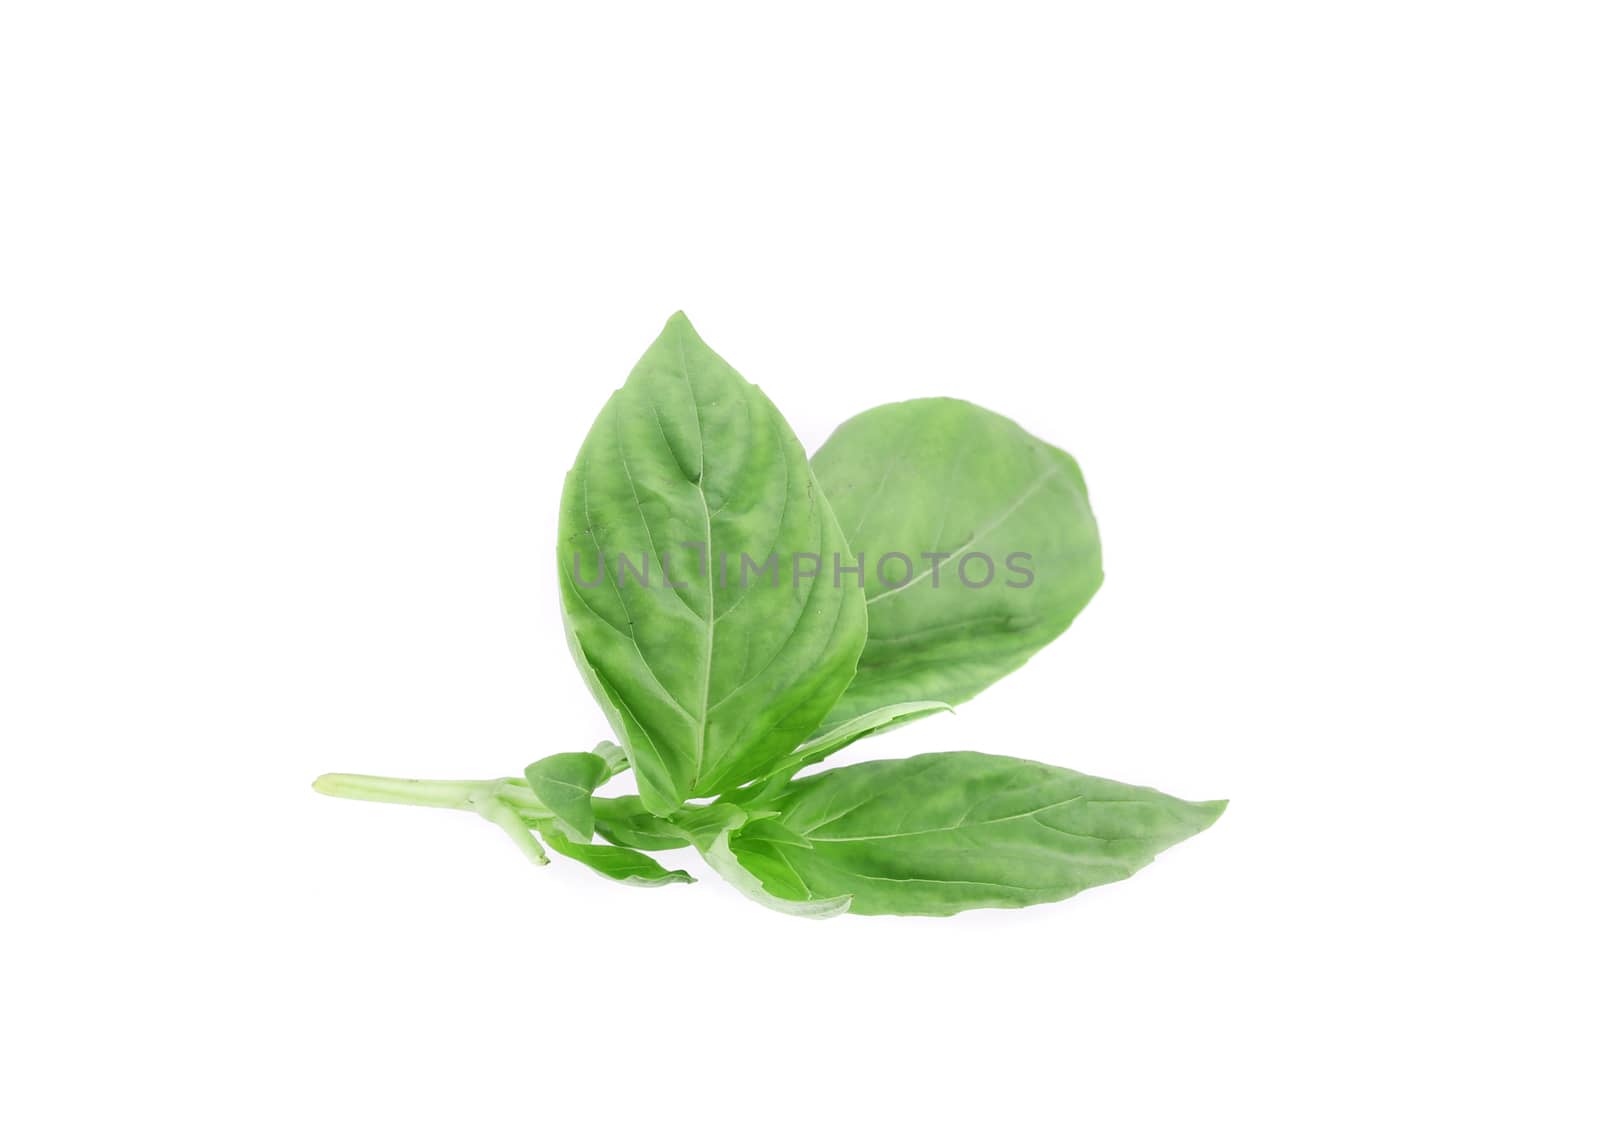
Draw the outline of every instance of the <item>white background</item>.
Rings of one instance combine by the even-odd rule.
[[[1596,451],[1599,40],[1589,4],[1209,4],[927,8],[319,4],[7,4],[0,19],[0,849],[4,906],[2,1122],[11,1127],[912,1126],[1595,1126]],[[1054,906],[935,919],[790,920],[747,903],[718,880],[648,892],[610,884],[565,861],[538,871],[473,816],[331,801],[308,788],[320,771],[494,777],[605,734],[561,641],[553,549],[559,482],[596,410],[675,308],[780,405],[809,449],[857,410],[913,395],[956,394],[1004,412],[1081,459],[1104,533],[1107,584],[1068,635],[962,711],[851,749],[850,759],[973,746],[1233,804],[1219,824],[1131,880]]]

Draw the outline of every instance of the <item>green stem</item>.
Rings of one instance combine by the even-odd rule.
[[[423,780],[337,773],[324,775],[312,782],[315,791],[329,796],[367,801],[474,811],[501,828],[534,863],[547,864],[548,858],[528,827],[534,821],[550,818],[553,813],[539,802],[529,786],[510,778],[483,780]]]
[[[510,806],[495,798],[490,797],[483,800],[479,809],[481,815],[501,828],[534,864],[549,865],[548,857],[528,826]]]
[[[323,775],[312,783],[316,791],[330,796],[359,800],[458,809],[473,808],[472,798],[495,784],[491,781],[452,781],[405,779],[364,775],[332,773]]]

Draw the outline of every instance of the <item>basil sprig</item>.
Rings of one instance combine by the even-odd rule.
[[[558,542],[561,607],[571,653],[617,740],[539,759],[520,778],[431,782],[332,773],[314,784],[330,796],[472,810],[502,827],[537,864],[551,851],[625,883],[654,887],[693,879],[651,855],[692,846],[718,874],[761,904],[798,915],[871,914],[935,915],[1053,901],[1133,874],[1166,848],[1210,826],[1227,803],[1193,803],[1033,760],[960,750],[796,775],[856,741],[965,702],[1017,667],[1070,626],[1102,582],[1100,545],[1082,474],[1073,458],[1001,416],[960,400],[932,398],[882,406],[847,420],[810,460],[775,405],[707,346],[681,313],[674,316],[597,417],[564,484]],[[631,769],[638,793],[596,798],[596,789]]]

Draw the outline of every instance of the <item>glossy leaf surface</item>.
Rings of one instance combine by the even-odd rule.
[[[1223,801],[1196,803],[1045,764],[969,751],[927,754],[908,759],[862,763],[802,778],[762,804],[779,816],[751,821],[730,833],[726,845],[743,870],[756,878],[768,895],[784,900],[810,902],[850,897],[850,910],[859,914],[947,915],[979,907],[1017,907],[1066,898],[1088,887],[1124,879],[1150,862],[1162,850],[1208,827],[1226,807]]]
[[[568,475],[562,499],[559,553],[562,604],[574,657],[627,751],[646,808],[667,814],[691,798],[715,795],[759,775],[813,732],[851,679],[866,633],[865,599],[857,588],[831,584],[832,555],[845,553],[845,540],[796,437],[772,403],[709,348],[681,314],[675,316],[601,412]],[[797,570],[795,554],[813,555],[827,567],[808,579],[809,559]]]
[[[865,553],[869,633],[854,681],[829,714],[825,727],[899,701],[934,700],[958,705],[1013,670],[1067,628],[1102,583],[1100,544],[1082,476],[1072,456],[1034,437],[1006,418],[961,400],[933,398],[880,406],[842,424],[814,456],[813,465],[855,553]],[[885,555],[904,554],[909,563]]]

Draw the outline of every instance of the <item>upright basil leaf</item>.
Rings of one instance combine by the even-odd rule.
[[[857,588],[832,584],[833,555],[848,556],[843,535],[792,431],[772,403],[710,349],[680,313],[672,319],[595,421],[564,483],[559,544],[562,604],[574,657],[628,753],[644,804],[655,813],[669,813],[690,798],[714,795],[759,775],[813,732],[851,679],[866,632],[865,598]]]
[[[652,887],[675,883],[694,883],[694,879],[687,871],[667,869],[650,857],[631,849],[609,845],[578,843],[570,840],[554,827],[545,827],[540,830],[551,850],[559,854],[579,861],[598,873],[630,885]]]
[[[737,862],[773,898],[808,901],[850,897],[850,911],[859,914],[947,915],[979,907],[1016,907],[1066,898],[1084,889],[1129,877],[1168,847],[1210,826],[1227,802],[1189,803],[1148,789],[1126,785],[1035,762],[971,752],[949,752],[849,766],[797,780],[762,805],[778,816],[749,822],[728,834],[727,847]]]
[[[825,727],[885,705],[914,699],[962,703],[1016,668],[1067,628],[1102,583],[1100,543],[1080,470],[1070,455],[1030,435],[1002,416],[960,400],[933,398],[880,406],[846,421],[817,452],[812,463],[855,553],[864,554],[869,633],[855,679],[828,716]]]
[[[561,753],[546,757],[526,767],[525,777],[536,798],[551,811],[557,828],[569,839],[587,842],[592,839],[595,827],[592,797],[594,790],[611,776],[605,757],[594,753]]]

